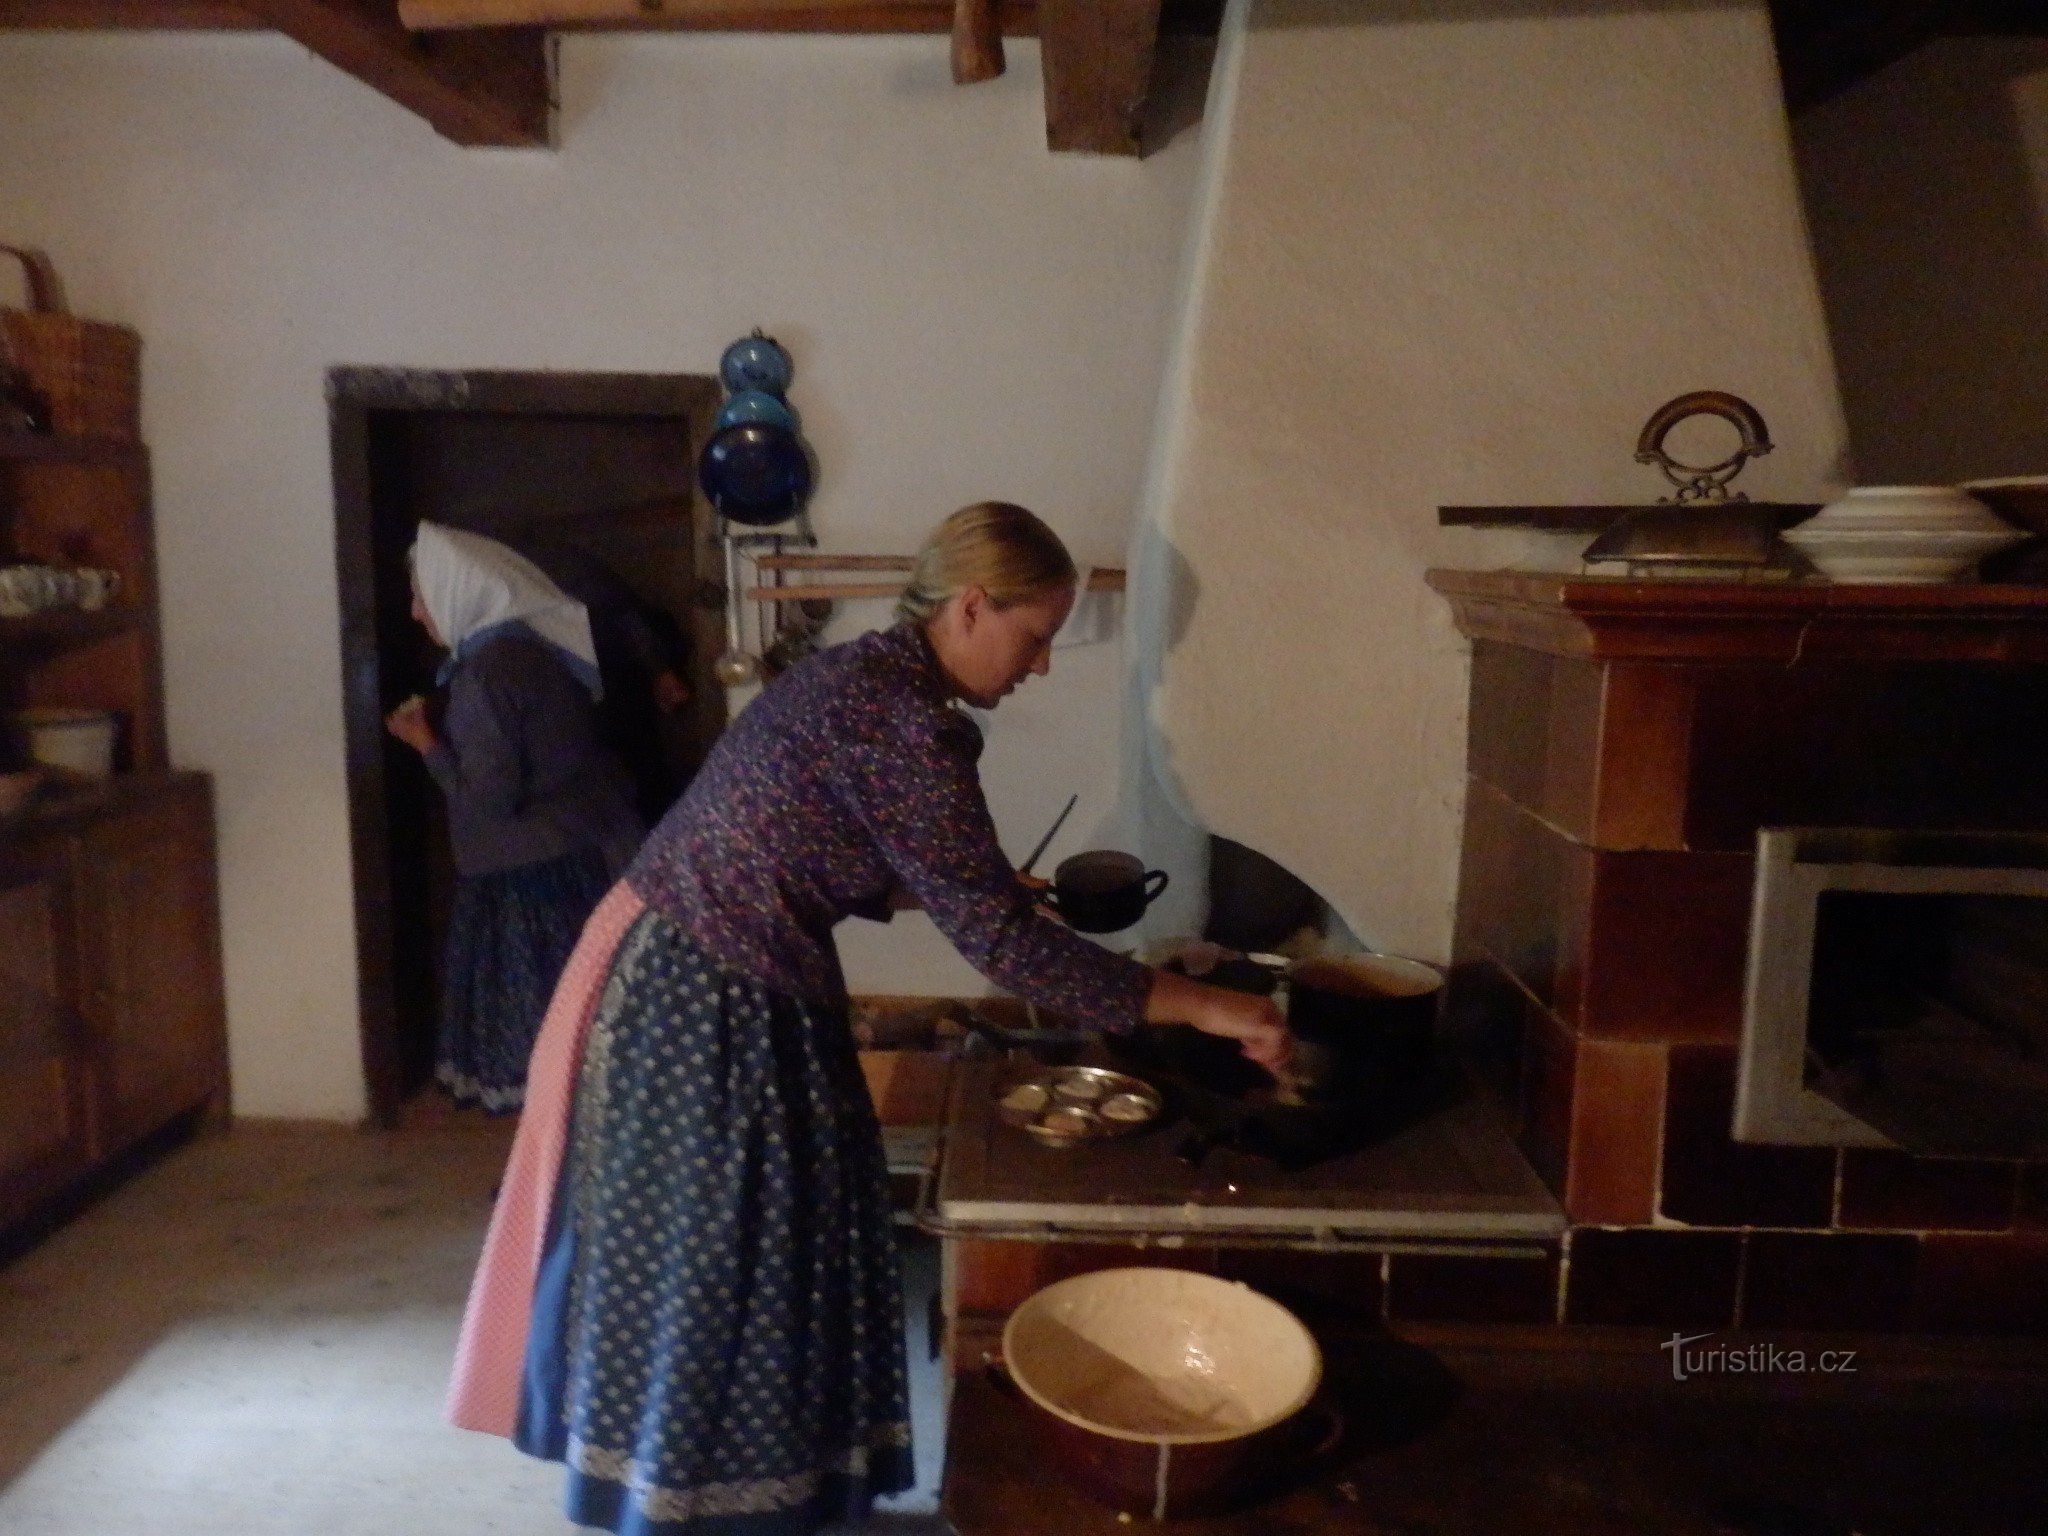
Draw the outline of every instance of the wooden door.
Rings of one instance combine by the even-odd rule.
[[[90,1155],[75,992],[69,850],[65,839],[45,838],[0,846],[0,1224],[9,1221],[83,1171]]]
[[[416,756],[386,734],[383,717],[407,694],[431,689],[435,659],[411,619],[407,552],[423,517],[509,541],[543,564],[566,553],[605,569],[680,631],[692,701],[672,719],[658,722],[658,743],[679,788],[723,725],[724,695],[710,669],[722,645],[722,588],[703,589],[704,575],[721,569],[714,515],[695,485],[695,453],[711,430],[721,396],[717,380],[703,376],[407,372],[339,367],[328,378],[336,504],[336,539],[363,1059],[374,1115],[387,1126],[433,1072],[441,930],[453,881],[439,796]]]
[[[202,791],[180,790],[141,808],[93,824],[83,832],[78,882],[81,998],[94,1081],[96,1152],[102,1157],[214,1098],[225,1084],[221,1022],[223,1009],[210,807]]]

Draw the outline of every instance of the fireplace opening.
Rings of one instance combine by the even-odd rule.
[[[1736,1134],[1742,1139],[1844,1145],[1896,1145],[1921,1154],[2021,1158],[2048,1153],[2048,839],[2034,836],[1771,829],[1760,835]]]

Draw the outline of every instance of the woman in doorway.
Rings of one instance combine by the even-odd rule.
[[[1048,664],[1049,645],[1075,598],[1076,569],[1055,534],[1022,507],[987,502],[953,514],[921,551],[895,625],[809,658],[773,681],[725,731],[693,783],[586,928],[534,1055],[534,1082],[464,1324],[449,1412],[457,1424],[508,1435],[526,1452],[567,1462],[569,1519],[635,1536],[794,1536],[865,1514],[872,1498],[911,1485],[901,1300],[880,1136],[846,1020],[846,991],[829,930],[849,913],[880,918],[913,900],[984,975],[1011,992],[1105,1031],[1171,1019],[1238,1040],[1249,1057],[1277,1069],[1290,1039],[1270,1000],[1223,991],[1113,955],[1041,913],[1004,858],[977,778],[980,733],[955,702],[988,709]]]
[[[413,617],[449,655],[440,675],[449,695],[438,732],[418,696],[399,706],[386,720],[391,733],[418,751],[444,794],[457,876],[443,966],[435,1078],[457,1102],[501,1114],[520,1108],[534,1036],[583,924],[637,846],[642,831],[623,772],[598,740],[593,707],[600,686],[586,612],[513,551],[479,535],[422,522],[412,553]]]

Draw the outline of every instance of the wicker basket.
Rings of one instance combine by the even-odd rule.
[[[0,352],[10,357],[48,402],[53,430],[63,433],[133,440],[139,437],[139,333],[127,326],[79,319],[66,312],[57,275],[47,256],[37,250],[0,245],[0,254],[20,261],[26,278],[27,309],[0,308]]]

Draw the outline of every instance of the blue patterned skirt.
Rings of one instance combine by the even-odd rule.
[[[586,921],[611,884],[604,856],[593,849],[503,871],[457,879],[444,958],[435,1080],[459,1103],[478,1106],[495,1115],[520,1109],[534,1040],[556,984]]]
[[[628,1536],[796,1536],[830,1522],[863,1519],[873,1497],[912,1486],[900,1281],[880,1135],[843,1010],[796,1001],[721,967],[654,911],[636,920],[619,947],[589,1030],[531,1318],[516,1443],[529,1454],[567,1462],[567,1517]]]

